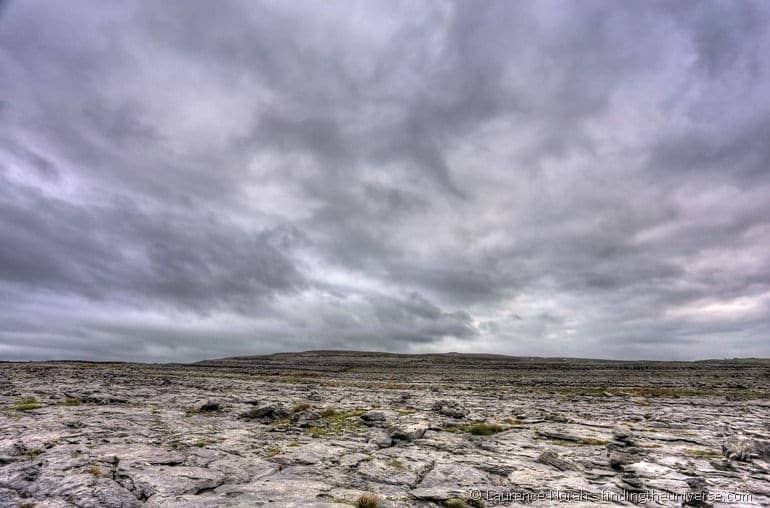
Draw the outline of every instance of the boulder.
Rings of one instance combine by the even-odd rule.
[[[221,410],[221,404],[218,402],[209,400],[199,405],[198,411],[203,412],[216,412]]]
[[[770,441],[752,439],[750,438],[736,436],[730,438],[723,443],[722,448],[722,453],[726,458],[744,462],[748,462],[755,458],[760,458],[764,460],[770,459]]]
[[[432,410],[444,416],[459,419],[466,417],[466,412],[456,401],[438,400],[432,405]]]
[[[371,426],[375,426],[379,424],[383,424],[386,420],[385,412],[375,410],[371,410],[361,415],[361,420],[367,425]]]
[[[536,462],[550,466],[560,471],[576,470],[579,468],[574,463],[560,457],[553,451],[544,451],[536,460]]]
[[[422,424],[406,424],[397,426],[391,428],[389,432],[389,436],[392,440],[410,442],[423,436],[427,430],[427,426]]]
[[[256,407],[250,410],[240,414],[240,418],[250,420],[255,420],[266,423],[290,417],[290,413],[287,409],[280,405],[270,405],[268,406]]]

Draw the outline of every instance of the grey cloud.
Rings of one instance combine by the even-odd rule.
[[[79,206],[45,197],[38,192],[5,181],[0,196],[0,273],[4,281],[28,287],[35,291],[54,291],[86,296],[96,299],[126,299],[128,303],[181,306],[203,313],[225,305],[253,311],[259,300],[278,292],[291,292],[303,286],[303,279],[286,253],[290,245],[273,245],[281,237],[279,231],[245,232],[212,216],[181,216],[169,213],[149,215],[130,201],[121,200],[101,205]]]
[[[770,153],[768,146],[770,12],[764,2],[681,4],[646,2],[594,2],[368,2],[357,4],[222,2],[66,3],[7,2],[0,11],[0,294],[0,359],[71,357],[182,360],[280,350],[341,347],[409,351],[455,350],[548,355],[678,358],[766,355],[770,291]]]

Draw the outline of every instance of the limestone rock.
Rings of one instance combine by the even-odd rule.
[[[0,506],[82,507],[351,506],[362,493],[375,492],[383,507],[436,506],[467,503],[474,488],[493,496],[578,490],[594,497],[569,506],[616,505],[601,498],[601,492],[688,492],[692,501],[705,493],[748,492],[753,497],[741,506],[770,506],[768,451],[770,411],[770,361],[698,362],[675,368],[668,364],[554,359],[483,358],[460,355],[379,355],[364,353],[308,353],[222,360],[191,365],[96,364],[72,362],[20,363],[0,362],[0,418]],[[632,394],[664,385],[683,396],[597,396],[595,386]],[[725,386],[734,395],[736,378],[751,397],[724,397]],[[15,409],[20,399],[36,397],[35,411]],[[486,506],[517,505],[491,499]],[[555,506],[548,500],[524,504]],[[687,395],[688,389],[708,395]]]
[[[579,468],[573,463],[560,457],[554,452],[549,450],[544,452],[538,456],[536,460],[537,462],[551,466],[561,471],[574,470]]]

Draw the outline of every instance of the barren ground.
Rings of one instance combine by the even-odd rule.
[[[163,365],[63,362],[41,363],[0,363],[0,506],[251,506],[266,503],[296,506],[352,505],[364,493],[374,493],[382,506],[493,506],[525,502],[551,506],[560,500],[578,505],[629,504],[655,494],[647,503],[677,506],[712,502],[720,496],[738,495],[743,506],[770,505],[770,360],[749,360],[687,363],[613,362],[458,355],[392,355],[373,353],[313,352],[220,360],[191,365]]]

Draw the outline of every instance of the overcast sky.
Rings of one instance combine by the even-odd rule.
[[[770,355],[770,5],[766,2],[486,2],[466,1],[86,2],[24,1],[1,4],[0,18],[0,359],[100,359],[183,361],[243,354],[328,348],[413,352],[458,351],[576,357],[683,359]]]

